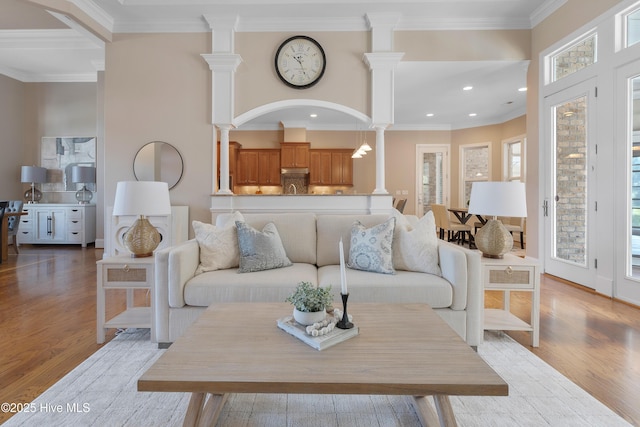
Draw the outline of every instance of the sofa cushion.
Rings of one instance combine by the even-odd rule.
[[[236,221],[238,244],[240,253],[239,270],[240,273],[254,272],[291,266],[292,262],[288,258],[279,235],[278,230],[273,223],[267,223],[260,232],[243,221]]]
[[[405,216],[396,210],[391,215],[396,218],[396,226],[394,231],[393,246],[393,264],[395,269],[400,270],[421,272],[441,275],[441,270],[439,265],[438,248],[438,240],[433,212],[429,211],[416,222],[412,224]]]
[[[347,256],[350,252],[351,228],[355,221],[359,221],[366,227],[371,227],[375,225],[383,223],[390,216],[383,214],[363,215],[348,215],[326,214],[317,216],[317,266],[332,265],[339,265],[340,261],[338,248],[341,237],[344,244],[344,252]]]
[[[348,267],[354,269],[379,273],[390,274],[396,273],[393,267],[393,256],[392,247],[395,224],[395,217],[390,217],[384,223],[367,228],[358,221],[353,224],[351,232],[351,245],[350,247]]]
[[[275,224],[288,257],[293,263],[303,263],[316,264],[316,217],[314,213],[279,213],[277,214],[244,214],[244,219],[246,223],[259,230],[263,228],[267,223],[271,222]],[[216,219],[216,224],[223,223],[232,214],[220,214]]]
[[[346,269],[349,296],[350,313],[357,317],[357,304],[374,302],[401,303],[427,303],[433,308],[445,308],[451,306],[453,299],[453,290],[451,284],[443,278],[435,275],[425,273],[404,271],[396,271],[395,275],[382,274]],[[324,287],[331,285],[338,290],[340,286],[340,267],[336,265],[328,265],[318,269],[318,285]]]
[[[235,212],[227,221],[219,226],[203,223],[199,221],[192,221],[195,237],[199,245],[200,251],[200,263],[196,271],[196,275],[206,271],[238,267],[239,263],[239,253],[235,221],[243,220],[241,212]]]
[[[307,281],[317,285],[317,270],[314,265],[303,263],[295,263],[290,267],[283,269],[275,269],[249,273],[239,274],[237,269],[218,270],[204,273],[194,277],[187,282],[184,288],[184,300],[187,305],[206,307],[215,302],[283,302],[294,291],[297,284],[302,281]],[[277,312],[273,319],[279,318]]]

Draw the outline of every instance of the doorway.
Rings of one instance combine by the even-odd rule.
[[[431,210],[431,204],[449,204],[449,172],[450,168],[449,145],[438,145],[420,144],[416,146],[416,175],[417,179],[416,186],[416,214],[420,217]]]
[[[561,91],[546,98],[544,103],[545,121],[545,130],[549,132],[546,145],[545,162],[548,167],[545,176],[545,193],[543,205],[545,243],[545,272],[581,284],[595,290],[597,261],[595,255],[596,240],[595,226],[596,208],[595,199],[596,161],[595,134],[596,112],[595,79],[591,79]]]

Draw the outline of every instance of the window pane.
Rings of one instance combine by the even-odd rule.
[[[626,20],[627,36],[627,40],[626,47],[631,46],[637,43],[640,39],[640,10],[637,10],[627,15]]]
[[[594,34],[584,39],[583,39],[559,53],[553,56],[552,60],[553,72],[553,82],[574,73],[596,62],[596,35]]]
[[[555,107],[555,142],[556,154],[555,175],[556,175],[554,211],[556,240],[554,254],[556,258],[584,266],[586,265],[587,242],[585,238],[587,226],[587,143],[587,98],[583,96]]]
[[[508,144],[507,175],[507,180],[519,180],[521,176],[521,142],[516,142]]]

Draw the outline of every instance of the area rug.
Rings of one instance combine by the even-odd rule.
[[[136,380],[164,351],[149,341],[149,330],[133,329],[120,334],[39,397],[24,412],[14,415],[4,426],[180,426],[189,400],[189,394],[136,392]],[[452,397],[451,401],[459,426],[536,426],[607,426],[630,426],[623,419],[508,336],[499,332],[485,332],[485,341],[478,349],[479,354],[503,377],[510,387],[508,397]],[[390,396],[249,394],[231,396],[224,408],[217,425],[227,427],[250,426],[312,426],[324,427],[419,426],[420,422],[413,408],[410,397]]]

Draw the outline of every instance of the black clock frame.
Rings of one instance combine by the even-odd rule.
[[[278,48],[275,55],[274,62],[275,70],[277,75],[284,84],[292,88],[297,89],[305,89],[309,88],[313,86],[319,82],[323,76],[326,68],[327,63],[326,56],[324,50],[320,44],[314,39],[308,36],[301,35],[297,35],[289,38],[282,42]],[[283,77],[278,68],[278,61],[280,53],[284,46],[291,41],[296,39],[304,39],[311,42],[317,46],[322,55],[323,63],[322,69],[316,79],[312,82],[305,85],[296,85],[288,81]]]

